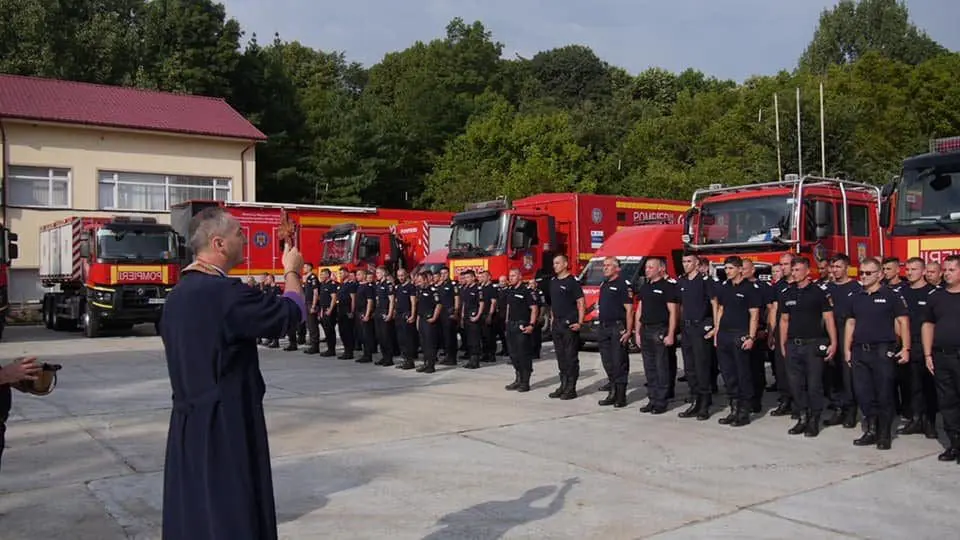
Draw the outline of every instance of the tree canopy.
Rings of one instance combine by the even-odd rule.
[[[270,137],[257,151],[258,199],[272,201],[460,209],[466,202],[552,191],[566,191],[685,198],[695,189],[712,183],[739,184],[778,177],[774,95],[778,95],[783,173],[820,173],[819,84],[825,85],[826,173],[879,184],[896,174],[903,157],[926,150],[928,138],[960,134],[960,55],[945,49],[910,22],[907,6],[894,0],[844,0],[821,15],[819,25],[794,69],[738,82],[717,79],[692,68],[677,74],[656,67],[635,75],[602,60],[587,46],[575,44],[539,52],[530,58],[502,58],[503,46],[480,21],[451,20],[443,37],[389,53],[370,68],[349,61],[345,51],[321,51],[278,37],[264,46],[253,35],[242,48],[243,31],[221,4],[208,0],[10,0],[0,3],[0,72],[51,77],[223,97]],[[797,170],[796,88],[800,88],[803,172]]]

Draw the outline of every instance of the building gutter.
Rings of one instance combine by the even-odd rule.
[[[0,222],[3,226],[7,226],[6,212],[7,204],[8,164],[8,139],[2,117],[0,120],[0,177],[2,177],[2,183],[0,197]]]
[[[240,154],[241,170],[240,201],[245,202],[247,201],[246,194],[246,187],[247,173],[245,165],[245,154],[250,150],[256,146],[257,142],[252,142],[246,146]]]

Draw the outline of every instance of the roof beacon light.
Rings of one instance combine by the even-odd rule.
[[[960,136],[956,136],[952,137],[930,139],[930,153],[947,153],[960,152]]]
[[[497,199],[495,200],[467,204],[465,209],[466,211],[492,209],[505,209],[509,208],[509,204],[506,199]]]

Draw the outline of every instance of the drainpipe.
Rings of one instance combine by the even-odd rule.
[[[0,222],[6,227],[6,209],[8,173],[8,142],[4,124],[2,118],[0,118],[0,175],[3,179],[2,188],[2,197],[0,197]]]
[[[248,151],[256,146],[256,142],[253,142],[246,146],[240,154],[241,170],[240,201],[242,202],[246,202],[246,191],[245,193],[247,175],[244,156]]]

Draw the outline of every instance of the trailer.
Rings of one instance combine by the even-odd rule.
[[[177,282],[183,254],[183,240],[170,226],[157,223],[156,218],[127,216],[107,217],[85,217],[77,216],[64,219],[41,227],[39,236],[40,256],[40,278],[44,287],[57,289],[44,295],[42,303],[42,315],[46,327],[55,330],[70,330],[80,327],[88,338],[98,337],[105,328],[128,329],[136,324],[151,323],[158,327],[167,294]]]

